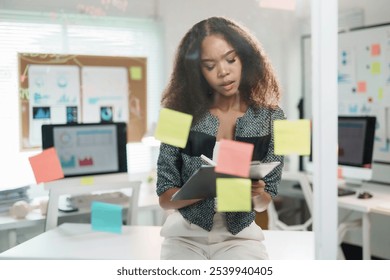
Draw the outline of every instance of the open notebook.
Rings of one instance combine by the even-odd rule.
[[[216,178],[237,178],[237,176],[230,175],[226,174],[216,173],[215,170],[215,166],[209,165],[202,165],[187,181],[180,189],[180,190],[173,195],[171,199],[172,201],[179,200],[194,199],[211,198],[216,197]],[[252,162],[250,170],[250,178],[256,180],[260,179],[264,177],[271,172],[274,168],[280,164],[280,162],[260,163],[262,162]]]

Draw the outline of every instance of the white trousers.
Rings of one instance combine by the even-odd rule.
[[[263,243],[264,236],[261,228],[254,222],[248,227],[244,229],[236,235],[231,234],[226,227],[225,215],[217,212],[214,217],[213,226],[212,230],[209,232],[194,224],[192,224],[185,220],[177,210],[169,215],[161,230],[161,235],[165,238],[162,245],[161,252],[161,259],[164,260],[259,260],[268,259],[268,255],[265,247]]]

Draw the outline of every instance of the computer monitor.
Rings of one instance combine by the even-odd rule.
[[[361,181],[370,180],[372,177],[372,163],[374,146],[374,142],[376,123],[376,117],[372,116],[339,116],[338,121],[338,163],[341,170],[342,176],[349,183],[360,183]]]
[[[74,124],[58,124],[42,125],[42,148],[46,149],[54,146],[58,155],[65,177],[81,176],[122,172],[127,172],[127,157],[126,153],[127,133],[127,128],[126,123],[96,123]]]
[[[359,184],[363,181],[370,180],[372,177],[372,162],[374,146],[374,140],[376,124],[376,117],[372,116],[338,116],[338,163],[341,173],[341,175],[348,184]],[[305,170],[309,172],[313,172],[312,159],[312,154],[305,161]]]

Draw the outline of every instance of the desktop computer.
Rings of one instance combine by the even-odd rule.
[[[353,187],[360,186],[364,181],[368,181],[372,179],[372,164],[376,121],[376,117],[372,116],[338,116],[338,155],[339,177],[338,196],[355,194],[356,192]],[[312,155],[306,159],[305,166],[305,171],[312,173]]]

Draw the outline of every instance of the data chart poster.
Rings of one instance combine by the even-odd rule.
[[[30,144],[34,146],[41,146],[41,128],[42,124],[55,124],[67,123],[67,108],[71,107],[76,108],[80,108],[80,72],[79,67],[70,65],[31,65],[28,70],[29,88],[30,101],[29,104],[29,124],[30,122],[29,138]],[[81,113],[78,112],[77,117]]]
[[[99,67],[89,66],[87,67],[82,67],[83,103],[83,114],[82,118],[84,123],[103,122],[127,122],[129,118],[128,109],[128,95],[129,93],[128,74],[126,67]]]

